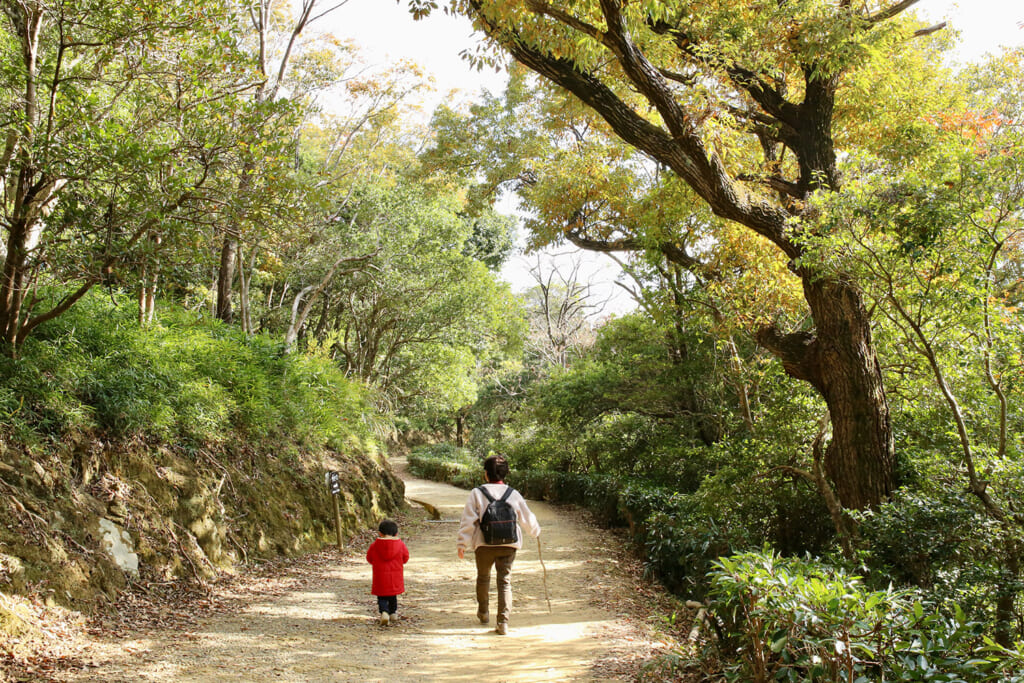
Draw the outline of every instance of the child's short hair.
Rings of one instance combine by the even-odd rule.
[[[510,470],[509,466],[505,458],[499,455],[495,455],[487,458],[484,462],[484,467],[488,480],[492,482],[504,481]]]
[[[397,536],[398,528],[397,523],[389,519],[385,519],[378,525],[378,530],[382,535]]]

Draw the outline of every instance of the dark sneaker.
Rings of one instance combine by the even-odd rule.
[[[482,624],[487,624],[489,621],[489,613],[477,613],[478,620]]]
[[[499,635],[507,635],[507,624],[504,622],[499,622],[496,626],[496,633]]]

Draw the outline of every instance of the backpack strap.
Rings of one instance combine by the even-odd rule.
[[[476,486],[480,489],[480,493],[489,501],[493,503],[497,500],[499,500],[503,503],[507,503],[515,488],[505,483],[505,492],[500,499],[495,499],[484,486]]]

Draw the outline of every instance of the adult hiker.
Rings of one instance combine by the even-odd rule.
[[[476,590],[477,616],[481,624],[489,623],[489,588],[491,567],[496,569],[497,597],[496,633],[503,635],[507,633],[512,601],[511,570],[517,551],[522,545],[522,524],[532,537],[539,537],[541,528],[522,495],[503,482],[509,473],[509,465],[503,456],[491,456],[484,461],[484,484],[472,490],[466,503],[461,519],[457,542],[457,552],[460,559],[464,558],[467,549],[474,551],[477,570]]]

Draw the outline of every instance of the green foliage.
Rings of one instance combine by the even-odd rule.
[[[985,637],[983,623],[969,620],[961,609],[952,604],[939,611],[910,590],[870,590],[856,577],[812,559],[786,559],[769,550],[742,554],[717,561],[711,574],[712,588],[708,610],[716,622],[718,655],[726,662],[725,679],[732,681],[891,681],[1008,682],[1024,680],[1019,673],[1022,660],[1019,653],[1001,648]]]
[[[525,468],[635,476],[692,491],[698,486],[704,471],[696,454],[739,423],[735,389],[723,377],[721,352],[712,335],[701,329],[699,320],[688,320],[695,330],[679,332],[642,314],[633,314],[609,321],[598,329],[594,346],[568,368],[542,367],[524,371],[517,368],[495,376],[482,391],[484,397],[470,413],[472,448],[482,451],[493,448],[506,452]]]
[[[483,469],[482,460],[472,456],[468,450],[445,444],[433,444],[415,447],[408,455],[409,471],[416,476],[451,484],[469,489],[482,483],[481,476]]]
[[[706,575],[713,561],[723,555],[759,547],[767,539],[788,549],[827,548],[832,534],[817,500],[800,487],[782,486],[766,479],[753,479],[743,474],[744,466],[736,462],[703,480],[698,490],[681,494],[674,488],[631,477],[588,472],[530,469],[514,456],[508,456],[513,467],[507,481],[527,497],[587,508],[602,525],[627,528],[633,543],[643,551],[648,573],[678,594],[690,598],[701,598],[708,589]],[[467,488],[480,484],[482,458],[473,456],[469,450],[441,444],[416,448],[408,458],[413,474]],[[739,453],[722,453],[724,460],[742,457]]]
[[[62,309],[41,307],[45,294],[26,307],[26,296],[40,288],[81,287],[81,292],[100,282],[118,284],[150,279],[162,256],[172,255],[177,263],[166,270],[176,280],[178,269],[194,259],[196,244],[208,234],[208,219],[232,208],[239,196],[225,196],[224,170],[237,162],[240,148],[261,150],[278,143],[279,135],[251,136],[253,118],[271,119],[291,109],[271,102],[260,112],[247,111],[239,94],[252,82],[232,31],[242,19],[229,2],[206,0],[181,4],[144,1],[130,5],[108,2],[70,3],[59,7],[43,4],[2,14],[0,33],[21,48],[12,52],[0,76],[0,97],[9,113],[3,131],[7,146],[4,176],[6,215],[2,239],[12,246],[2,254],[5,269],[18,284],[4,296],[0,312],[7,344],[16,345],[50,314],[59,315]],[[74,303],[75,297],[68,291],[69,299],[47,301],[53,306]]]
[[[863,537],[865,550],[857,557],[868,584],[876,587],[892,582],[926,591],[932,602],[960,605],[972,618],[985,623],[994,623],[998,617],[994,612],[993,597],[1003,595],[1017,595],[1024,589],[1021,578],[1006,570],[1007,538],[997,521],[986,515],[976,500],[966,492],[936,486],[931,492],[921,488],[901,490],[893,500],[876,510],[858,514],[859,530]]]
[[[349,374],[375,387],[387,407],[408,416],[431,420],[450,415],[475,399],[477,362],[508,345],[515,346],[520,335],[518,306],[509,291],[478,257],[474,235],[509,229],[508,222],[493,215],[473,222],[463,215],[456,193],[433,191],[400,178],[383,182],[365,183],[349,191],[338,213],[309,244],[297,241],[286,255],[290,265],[282,286],[292,278],[315,289],[318,300],[303,331],[306,348],[333,360]],[[367,254],[365,262],[329,277],[340,253]],[[274,319],[268,326],[274,332],[283,331],[282,320]]]
[[[0,409],[18,432],[38,440],[58,440],[75,432],[100,431],[112,437],[181,442],[198,446],[223,443],[230,434],[242,434],[255,446],[291,442],[310,448],[368,446],[375,441],[369,392],[350,380],[328,361],[283,353],[279,343],[264,337],[249,337],[218,322],[204,322],[191,313],[171,308],[163,316],[164,324],[140,330],[134,318],[136,313],[127,302],[90,296],[77,308],[44,326],[36,339],[25,345],[21,359],[0,358],[4,381],[0,386]]]
[[[490,270],[498,270],[508,259],[513,250],[516,224],[512,217],[499,214],[492,209],[485,209],[480,215],[469,220],[472,226],[472,230],[466,241],[464,251],[466,255],[484,263]]]

